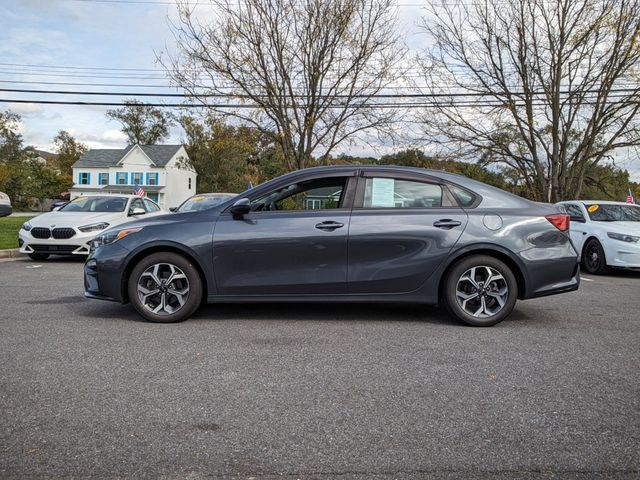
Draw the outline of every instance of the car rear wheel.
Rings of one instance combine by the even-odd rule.
[[[582,258],[582,265],[587,272],[593,274],[606,274],[610,270],[606,263],[606,259],[603,248],[599,241],[595,239],[590,239],[584,246]]]
[[[475,255],[463,259],[453,265],[448,272],[445,280],[443,296],[444,303],[447,309],[452,316],[470,325],[477,326],[493,326],[506,318],[513,310],[517,297],[517,282],[511,269],[503,262],[493,257],[482,255]]]
[[[128,281],[128,292],[129,298],[137,312],[147,320],[159,323],[172,323],[185,320],[195,312],[202,300],[202,282],[198,271],[192,262],[179,254],[159,252],[145,257],[133,268]]]
[[[28,256],[32,259],[38,261],[43,261],[48,259],[50,255],[49,254],[37,253],[29,253]]]

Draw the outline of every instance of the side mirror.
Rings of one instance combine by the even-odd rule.
[[[251,210],[251,206],[249,198],[242,198],[234,203],[230,210],[231,213],[234,219],[241,219],[244,215],[249,213]]]
[[[177,209],[177,207],[172,207],[168,210],[170,210],[170,212],[175,212]]]
[[[146,214],[146,211],[142,208],[139,207],[132,209],[129,214],[130,216],[134,216]]]

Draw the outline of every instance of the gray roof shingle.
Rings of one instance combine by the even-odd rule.
[[[135,145],[130,145],[123,149],[91,149],[76,162],[72,166],[73,168],[88,167],[108,167],[115,166]],[[147,156],[154,162],[157,167],[164,167],[179,150],[182,145],[139,145]]]

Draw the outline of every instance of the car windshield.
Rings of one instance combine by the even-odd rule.
[[[640,222],[640,207],[629,204],[630,205],[606,204],[586,204],[586,206],[589,216],[592,221],[599,221],[606,222],[623,221]]]
[[[236,196],[235,194],[221,194],[217,195],[196,195],[188,199],[176,209],[176,212],[188,212],[206,210],[214,207]]]
[[[59,211],[72,212],[124,212],[127,202],[127,197],[78,197],[62,207]]]

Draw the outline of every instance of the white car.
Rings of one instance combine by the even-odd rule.
[[[640,206],[621,202],[580,200],[559,202],[563,205],[570,216],[570,233],[571,239],[577,251],[581,253],[583,269],[592,274],[602,274],[607,272],[610,267],[640,268]]]
[[[89,255],[90,243],[97,234],[109,227],[130,221],[141,215],[156,215],[164,213],[157,204],[149,199],[133,195],[97,195],[76,198],[57,210],[37,216],[24,224],[19,232],[19,240],[20,252],[27,254],[34,260],[46,260],[50,254],[67,255]]]
[[[7,216],[11,214],[12,213],[12,209],[10,199],[8,195],[2,192],[0,192],[0,217]]]

